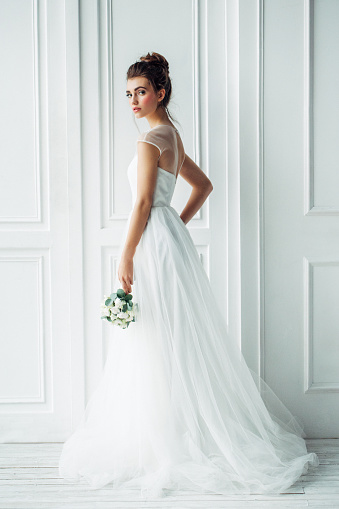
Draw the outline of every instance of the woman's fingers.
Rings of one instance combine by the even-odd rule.
[[[131,293],[132,289],[131,286],[132,282],[131,284],[130,280],[126,280],[122,278],[122,285],[123,289],[126,294]]]

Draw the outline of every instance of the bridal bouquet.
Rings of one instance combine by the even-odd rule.
[[[126,294],[123,289],[119,288],[116,293],[112,293],[108,296],[104,295],[104,299],[101,304],[101,308],[102,314],[101,319],[105,319],[113,324],[118,326],[124,329],[128,327],[131,322],[135,322],[136,311],[137,309],[137,304],[132,302],[132,294]]]

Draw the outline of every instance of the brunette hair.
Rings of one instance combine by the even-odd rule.
[[[168,106],[172,92],[172,86],[171,79],[169,75],[169,64],[165,57],[158,53],[154,52],[150,53],[148,52],[146,56],[141,56],[139,60],[128,67],[126,80],[141,76],[147,78],[155,92],[165,88],[165,95],[158,107],[163,107],[166,111],[169,117],[174,121],[175,121],[169,111]]]

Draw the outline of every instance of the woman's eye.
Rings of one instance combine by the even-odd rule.
[[[126,93],[126,97],[131,97],[132,94],[128,93],[127,95]],[[141,94],[144,95],[145,93],[145,91],[143,90],[138,91],[143,93]]]

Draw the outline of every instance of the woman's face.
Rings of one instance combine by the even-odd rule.
[[[143,77],[135,77],[127,80],[126,95],[129,101],[129,105],[137,118],[141,118],[153,113],[156,109],[158,105],[159,100],[163,97],[164,90],[159,91],[157,95],[154,91],[147,78]]]

